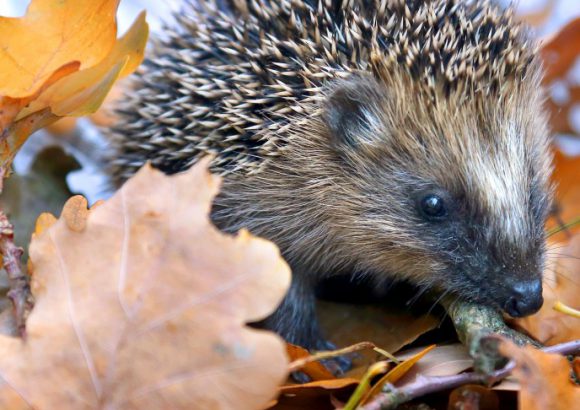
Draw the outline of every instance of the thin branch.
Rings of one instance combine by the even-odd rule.
[[[419,375],[414,382],[398,388],[390,384],[384,387],[389,390],[377,395],[374,399],[364,406],[358,408],[361,410],[382,410],[391,409],[404,403],[427,394],[449,389],[468,384],[476,384],[493,385],[509,375],[515,366],[514,362],[510,361],[501,369],[486,375],[481,373],[471,372],[451,376],[429,377]],[[549,353],[556,353],[565,355],[574,354],[580,352],[580,340],[573,341],[543,348],[542,351]]]
[[[22,248],[16,246],[14,242],[14,230],[6,215],[0,211],[0,254],[3,259],[3,266],[7,273],[10,286],[8,296],[12,303],[15,317],[17,332],[21,337],[25,337],[25,329],[26,319],[33,305],[29,284],[29,276],[22,272],[21,265],[21,259],[23,252]]]

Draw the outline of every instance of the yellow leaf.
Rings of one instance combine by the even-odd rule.
[[[220,179],[207,173],[208,160],[183,173],[169,177],[147,166],[121,188],[110,200],[88,210],[84,199],[77,197],[67,202],[60,218],[33,239],[30,250],[34,271],[31,285],[36,302],[27,322],[27,341],[0,335],[0,404],[6,408],[16,408],[24,402],[30,408],[51,409],[124,408],[156,409],[160,408],[247,409],[264,408],[277,394],[279,385],[286,379],[288,362],[284,341],[274,333],[248,328],[245,323],[258,321],[271,314],[284,297],[290,282],[290,270],[273,244],[244,232],[235,236],[223,234],[212,225],[208,216]]]
[[[63,78],[53,84],[27,107],[18,114],[17,120],[46,107],[50,107],[53,114],[60,116],[81,116],[95,112],[100,106],[116,79],[132,73],[142,61],[148,35],[148,26],[145,20],[145,13],[142,12],[127,33],[119,39],[108,55],[97,65],[88,69],[79,71]]]
[[[83,69],[93,66],[102,60],[113,47],[116,37],[116,24],[115,17],[119,0],[32,0],[24,17],[20,18],[0,17],[0,94],[14,98],[23,98],[34,94],[61,67],[73,61],[78,61]]]
[[[25,16],[19,19],[9,18],[0,18],[0,45],[5,58],[0,63],[0,168],[5,170],[9,167],[16,152],[32,132],[49,125],[65,116],[80,116],[96,112],[117,79],[131,73],[141,63],[148,35],[148,29],[144,12],[140,15],[126,34],[116,41],[116,23],[115,16],[118,0],[33,0]]]
[[[65,65],[52,74],[52,75],[36,93],[30,96],[23,98],[14,98],[7,96],[0,96],[0,132],[5,130],[14,120],[23,108],[37,97],[45,89],[63,77],[77,71],[80,65],[78,62],[72,62],[66,65]]]
[[[31,134],[37,130],[49,125],[59,118],[51,113],[48,108],[30,115],[15,123],[5,130],[4,135],[0,135],[0,169],[4,171],[8,169],[17,151]]]

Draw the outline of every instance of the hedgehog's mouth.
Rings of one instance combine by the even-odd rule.
[[[514,282],[515,284],[510,286],[506,283],[498,284],[492,281],[483,281],[480,283],[467,276],[463,278],[467,285],[462,286],[459,292],[452,292],[457,294],[458,298],[473,303],[496,309],[513,318],[519,318],[531,315],[537,312],[543,305],[542,289],[541,278],[530,280],[519,280]]]

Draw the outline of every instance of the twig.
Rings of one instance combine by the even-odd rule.
[[[459,300],[455,301],[444,299],[442,303],[453,322],[459,338],[462,343],[470,349],[470,354],[474,354],[473,349],[477,346],[472,346],[473,342],[479,338],[491,334],[500,335],[506,337],[521,346],[531,344],[537,347],[541,347],[537,342],[527,336],[516,331],[507,326],[500,312],[495,309],[488,306],[476,304]]]
[[[466,384],[478,384],[491,385],[501,380],[510,374],[515,366],[514,362],[510,361],[501,369],[488,374],[477,373],[475,372],[464,373],[452,376],[442,376],[438,377],[428,376],[418,376],[414,382],[398,388],[390,384],[384,387],[389,390],[378,395],[370,402],[364,406],[358,408],[361,410],[384,410],[393,408],[411,400],[430,393],[449,389]],[[543,352],[568,355],[580,352],[580,340],[573,341],[543,348]]]
[[[474,360],[474,368],[484,374],[491,374],[496,369],[502,366],[506,363],[506,359],[496,354],[490,354],[485,347],[480,343],[484,338],[491,335],[498,335],[506,337],[518,345],[521,346],[530,344],[536,347],[542,347],[539,343],[529,337],[510,328],[505,323],[503,317],[500,312],[495,309],[488,306],[480,305],[460,300],[454,301],[445,298],[442,302],[453,323],[460,341],[466,346],[470,355]]]
[[[13,305],[15,319],[18,334],[24,338],[26,333],[25,328],[26,319],[32,307],[32,298],[29,285],[29,277],[21,271],[21,259],[23,252],[22,248],[16,246],[14,242],[14,230],[6,215],[0,211],[0,254],[3,259],[3,264],[8,276],[10,287],[8,295]]]

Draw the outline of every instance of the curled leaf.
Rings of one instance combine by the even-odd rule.
[[[16,152],[32,132],[49,125],[66,116],[80,116],[93,113],[98,109],[116,80],[133,72],[142,60],[148,33],[144,12],[138,18],[128,32],[118,40],[115,16],[119,0],[32,0],[25,16],[20,19],[0,17],[0,51],[5,56],[0,61],[0,168],[8,169]]]
[[[0,17],[0,52],[2,56],[0,66],[0,95],[16,98],[28,97],[36,93],[54,73],[64,66],[74,61],[84,68],[94,66],[107,55],[115,43],[116,35],[116,24],[115,17],[119,0],[32,0],[25,15],[21,18]]]

